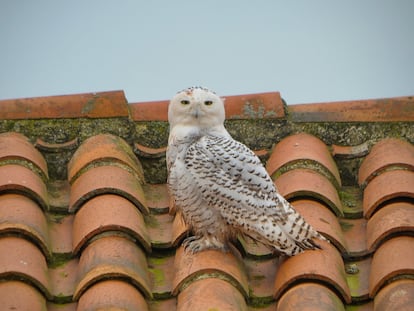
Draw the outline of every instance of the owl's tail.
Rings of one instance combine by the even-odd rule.
[[[254,223],[246,234],[258,241],[272,248],[276,251],[289,256],[293,256],[303,252],[305,250],[310,250],[321,249],[321,246],[314,240],[317,239],[327,241],[327,239],[318,232],[297,212],[293,208],[288,201],[282,198],[279,202],[278,210],[273,214],[260,217],[258,221]]]
[[[321,246],[314,240],[317,239],[330,242],[326,238],[313,228],[286,200],[283,200],[282,204],[285,211],[284,219],[281,221],[280,225],[281,229],[284,233],[285,239],[289,241],[289,244],[293,246],[289,250],[290,256],[295,255],[307,250],[321,249]]]

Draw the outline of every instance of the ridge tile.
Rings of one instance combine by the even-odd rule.
[[[110,91],[106,92],[90,93],[52,96],[2,100],[0,102],[0,114],[3,119],[13,120],[20,119],[44,119],[67,118],[98,118],[121,117],[128,117],[128,112],[127,101],[123,91]]]
[[[410,121],[414,121],[414,97],[408,96],[406,97],[401,97],[378,99],[357,100],[337,102],[316,103],[291,105],[287,107],[291,117],[294,122],[387,122]]]

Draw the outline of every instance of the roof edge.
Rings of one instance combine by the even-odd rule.
[[[312,103],[308,104],[298,104],[286,106],[279,92],[266,92],[253,94],[222,96],[225,100],[226,118],[231,120],[244,119],[286,119],[288,113],[290,121],[299,123],[306,122],[414,122],[414,96],[375,99]],[[169,100],[128,103],[123,90],[115,90],[113,91],[97,92],[51,96],[0,100],[0,115],[3,120],[34,119],[96,118],[105,118],[122,117],[129,118],[135,121],[168,121],[168,108]]]
[[[267,92],[265,93],[258,93],[239,95],[223,96],[226,113],[226,119],[265,119],[284,118],[286,117],[284,103],[279,92]],[[130,104],[131,117],[135,121],[168,121],[168,110],[169,100],[164,100],[160,101],[140,102]]]
[[[404,97],[400,97],[376,99],[359,100],[317,103],[289,105],[288,110],[290,117],[293,122],[401,122],[410,122],[414,121],[414,96],[408,96]]]
[[[11,120],[18,119],[39,119],[70,118],[99,118],[122,117],[129,117],[127,101],[123,90],[114,90],[116,91],[97,92],[52,96],[0,100],[0,115],[2,119],[7,119]]]

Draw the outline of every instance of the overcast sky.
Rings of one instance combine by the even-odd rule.
[[[260,92],[279,91],[288,104],[402,96],[414,95],[414,0],[313,0],[291,1],[261,0],[172,1],[108,0],[0,0],[0,99],[69,94],[123,89],[129,102],[170,99],[178,90],[194,85],[201,85],[213,89],[220,95],[234,95]]]

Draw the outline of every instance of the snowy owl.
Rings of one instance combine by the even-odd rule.
[[[224,126],[225,112],[223,100],[213,92],[203,87],[192,87],[177,93],[170,102],[168,110],[170,129],[167,152],[168,186],[176,208],[181,211],[185,222],[189,225],[194,235],[185,239],[183,243],[186,250],[194,253],[207,249],[219,249],[224,251],[228,250],[228,243],[238,235],[246,235],[266,245],[276,252],[291,256],[298,254],[307,249],[319,248],[312,238],[326,239],[308,224],[278,192],[271,178],[258,158],[248,147],[232,138]]]

